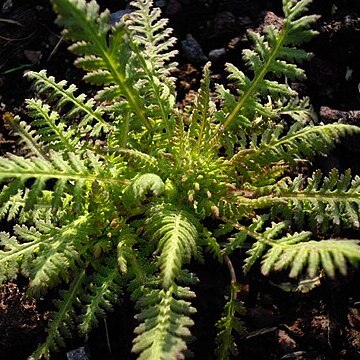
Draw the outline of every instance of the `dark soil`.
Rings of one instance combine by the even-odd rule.
[[[239,340],[239,353],[233,359],[317,359],[360,359],[360,273],[355,271],[344,278],[332,281],[322,278],[316,288],[309,292],[286,292],[275,286],[287,280],[280,278],[263,279],[256,270],[244,286],[242,296],[248,310],[244,317],[249,335]],[[224,64],[230,61],[242,68],[241,49],[248,45],[245,35],[247,30],[260,28],[264,22],[276,22],[280,20],[272,13],[280,14],[280,0],[170,0],[161,2],[179,41],[179,66],[178,77],[179,101],[198,85],[202,67],[211,50],[220,49],[223,54],[213,61],[213,77],[215,81],[225,81]],[[315,55],[305,66],[308,80],[296,85],[300,93],[309,96],[322,122],[343,121],[354,124],[360,122],[360,2],[356,0],[315,0],[310,12],[322,15],[316,26],[320,34],[305,47]],[[0,20],[0,118],[4,112],[23,113],[24,98],[32,96],[32,91],[27,80],[23,78],[23,72],[28,69],[38,70],[45,69],[59,80],[64,79],[76,84],[83,90],[89,90],[80,83],[82,73],[72,66],[73,56],[66,51],[67,46],[54,22],[54,17],[48,1],[24,0],[3,1],[4,5]],[[53,305],[48,298],[35,300],[26,298],[26,283],[22,280],[7,284],[0,290],[0,359],[24,360],[45,336],[46,320]],[[190,346],[196,359],[213,359],[215,329],[214,324],[220,315],[229,281],[226,270],[210,260],[205,267],[195,267],[201,281],[195,290],[198,295],[195,306],[198,310],[193,331],[197,341]],[[129,359],[134,318],[132,303],[125,297],[112,314],[93,331],[86,343],[87,351],[91,359]],[[357,138],[348,137],[326,158],[318,159],[314,165],[326,170],[335,166],[342,171],[350,167],[355,174],[360,174],[360,143]],[[0,119],[0,152],[15,151],[16,143],[9,135],[6,126]],[[186,54],[180,45],[189,33],[198,42],[204,54]],[[86,345],[84,340],[75,338],[68,341],[68,348],[54,355],[52,359],[66,359],[66,351]],[[126,1],[98,1],[113,12],[126,7]]]

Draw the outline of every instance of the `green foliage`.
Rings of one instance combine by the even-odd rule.
[[[283,238],[278,244],[274,245],[267,253],[262,263],[262,271],[265,276],[273,269],[280,270],[290,266],[290,277],[297,277],[307,265],[307,272],[310,277],[314,277],[317,273],[320,266],[324,269],[325,273],[330,277],[334,277],[337,268],[344,275],[346,275],[347,269],[346,260],[353,264],[360,260],[360,256],[357,241],[351,240],[335,241],[337,240],[309,241],[307,238],[305,243],[294,243],[300,239],[295,239],[289,235],[289,239]]]
[[[147,194],[150,193],[155,196],[163,195],[162,194],[165,190],[165,185],[162,180],[158,175],[149,173],[150,174],[143,174],[135,178],[133,182],[124,190],[123,198],[123,202],[125,206],[130,208],[133,205],[140,205],[141,201],[145,199]]]
[[[121,284],[122,280],[117,261],[115,257],[109,257],[103,265],[101,262],[95,263],[94,261],[94,272],[87,280],[87,290],[83,295],[84,311],[79,318],[79,330],[81,334],[86,335],[89,333],[92,328],[98,324],[98,317],[105,317],[106,311],[111,311],[113,306],[112,304],[118,301],[118,298],[121,293]]]
[[[196,311],[188,300],[194,298],[195,294],[186,287],[177,286],[174,281],[168,289],[157,290],[144,288],[142,296],[137,303],[137,307],[142,310],[136,317],[141,323],[135,330],[136,337],[133,342],[132,352],[140,353],[139,359],[149,359],[153,360],[160,359],[174,359],[181,358],[183,351],[187,349],[186,341],[191,335],[188,328],[193,325],[193,320],[190,318]]]
[[[317,275],[320,268],[322,268],[328,276],[334,278],[337,269],[344,276],[347,272],[347,263],[356,264],[360,259],[360,254],[357,240],[324,240],[318,241],[310,240],[311,232],[304,231],[299,233],[287,234],[284,236],[279,237],[288,227],[285,222],[279,223],[274,223],[264,231],[260,233],[258,230],[263,226],[263,219],[258,219],[249,227],[242,230],[255,240],[251,248],[247,252],[247,257],[245,260],[243,269],[245,273],[248,272],[256,261],[261,258],[263,259],[261,269],[263,274],[267,275],[273,270],[279,271],[290,267],[289,277],[297,277],[306,269],[309,277],[313,278]]]
[[[147,222],[147,231],[151,236],[153,240],[158,242],[157,251],[159,253],[159,267],[161,272],[162,286],[166,291],[173,283],[184,263],[189,262],[192,257],[196,256],[197,249],[196,244],[198,236],[197,230],[194,224],[196,221],[190,214],[183,210],[179,210],[166,206],[160,205],[150,209],[151,214]]]
[[[289,163],[293,163],[297,160],[306,157],[311,159],[316,154],[326,153],[330,149],[346,134],[351,134],[353,131],[343,124],[332,124],[303,127],[301,123],[296,123],[284,134],[284,126],[281,124],[273,127],[269,126],[260,136],[252,136],[251,141],[250,149],[241,150],[233,156],[233,161],[238,161],[244,170],[251,170],[256,166],[266,166],[284,160]]]
[[[341,226],[346,227],[359,228],[359,209],[360,201],[359,196],[360,184],[360,180],[359,176],[352,177],[349,170],[340,175],[336,169],[333,169],[327,176],[323,176],[320,171],[314,172],[311,177],[306,179],[301,175],[284,185],[281,191],[284,199],[288,200],[288,206],[284,207],[279,207],[278,210],[288,214],[290,209],[298,227],[303,227],[307,219],[313,228],[320,227],[323,232],[327,231],[331,225],[335,229]]]
[[[244,315],[245,309],[242,302],[237,299],[237,295],[240,291],[240,286],[232,282],[231,287],[231,294],[229,299],[227,303],[225,304],[223,317],[218,321],[216,325],[219,330],[216,340],[217,345],[216,354],[218,359],[225,360],[230,359],[232,354],[234,356],[238,355],[238,351],[235,339],[233,335],[233,329],[241,336],[245,334],[245,328],[243,323],[238,316]]]
[[[78,297],[81,292],[81,285],[85,278],[85,270],[81,270],[75,275],[68,289],[60,292],[60,298],[55,301],[56,312],[54,312],[50,321],[47,332],[47,337],[44,343],[40,345],[36,351],[32,355],[29,359],[50,358],[50,349],[57,350],[61,345],[61,347],[65,346],[64,338],[69,338],[71,335],[71,329],[73,328],[74,324],[73,320],[76,315],[75,306],[78,305],[79,301]]]
[[[95,107],[95,101],[91,98],[87,100],[85,94],[76,95],[74,94],[77,90],[76,86],[72,84],[66,88],[67,82],[64,80],[56,83],[54,76],[47,76],[45,69],[37,73],[30,71],[25,74],[29,79],[34,81],[35,87],[38,94],[45,94],[47,97],[47,101],[52,103],[53,107],[62,112],[62,128],[66,127],[67,133],[74,134],[77,138],[76,144],[80,139],[84,141],[84,137],[90,132],[90,136],[98,136],[101,130],[108,132],[112,126],[103,119],[104,110],[100,107]],[[72,125],[71,123],[77,115],[81,118],[80,122]],[[40,115],[36,109],[34,109],[34,119]],[[28,105],[31,111],[31,104],[37,102],[32,100]],[[43,126],[51,126],[47,122],[43,122]],[[64,109],[68,110],[64,114]]]
[[[241,316],[243,305],[238,298],[241,287],[230,259],[244,255],[244,276],[260,261],[262,274],[288,270],[291,278],[306,274],[314,278],[321,270],[326,276],[345,275],[350,265],[355,267],[360,260],[359,240],[323,239],[344,228],[359,228],[360,179],[347,172],[341,176],[336,169],[327,174],[316,171],[308,177],[294,174],[297,163],[310,160],[317,154],[326,155],[343,136],[360,133],[358,127],[339,123],[319,125],[308,98],[300,98],[291,87],[292,80],[304,78],[304,72],[297,64],[308,58],[309,54],[297,46],[315,35],[310,26],[318,17],[303,15],[311,1],[283,0],[284,20],[280,30],[268,25],[261,33],[249,32],[253,47],[242,52],[248,70],[246,74],[230,63],[226,65],[232,90],[212,82],[210,64],[205,64],[198,94],[185,111],[177,108],[173,57],[175,40],[152,0],[137,0],[132,3],[134,11],[112,26],[108,10],[101,13],[95,0],[52,0],[60,25],[65,27],[64,35],[72,44],[69,49],[77,56],[75,64],[85,71],[84,80],[99,88],[94,97],[79,93],[77,87],[64,81],[58,82],[44,71],[26,73],[42,98],[27,100],[29,124],[8,113],[3,117],[18,137],[20,148],[16,154],[7,154],[0,158],[0,219],[17,223],[11,232],[0,232],[0,282],[6,282],[21,274],[29,279],[29,294],[35,296],[55,295],[55,309],[49,322],[47,338],[31,356],[35,359],[49,357],[51,352],[58,350],[75,331],[86,337],[126,291],[131,293],[138,313],[132,351],[142,359],[182,359],[189,352],[190,328],[193,324],[195,275],[185,271],[191,261],[205,262],[204,252],[211,252],[220,263],[227,265],[231,276],[230,295],[219,320],[216,352],[218,359],[228,359],[237,351],[236,340],[244,331]]]

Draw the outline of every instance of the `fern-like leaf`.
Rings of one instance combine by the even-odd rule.
[[[121,167],[117,169],[106,169],[103,165],[99,157],[88,151],[86,154],[87,160],[73,153],[67,153],[68,160],[59,153],[51,150],[48,157],[52,160],[47,161],[40,158],[26,159],[16,155],[8,154],[8,157],[0,158],[0,182],[10,179],[13,179],[8,186],[3,188],[0,193],[0,205],[8,201],[11,196],[17,193],[20,189],[24,189],[28,179],[35,179],[26,198],[26,204],[27,208],[32,208],[42,193],[47,183],[51,179],[57,180],[54,186],[54,196],[53,205],[61,204],[61,196],[65,190],[71,192],[74,197],[74,201],[80,202],[84,194],[84,184],[96,181],[107,183],[124,184],[124,180],[111,176],[112,172],[118,176],[118,171]],[[70,184],[71,180],[75,182],[75,185]]]
[[[86,0],[51,0],[58,15],[58,23],[65,26],[64,35],[75,42],[69,49],[79,56],[75,64],[88,72],[84,79],[89,82],[96,85],[104,85],[108,87],[98,94],[99,98],[112,101],[116,99],[120,101],[121,97],[125,98],[127,103],[131,110],[148,129],[152,128],[145,111],[145,106],[135,86],[136,81],[135,74],[131,75],[126,66],[131,54],[130,50],[127,44],[125,33],[124,24],[117,24],[111,31],[111,35],[109,35],[110,29],[110,11],[105,11],[100,13],[98,4],[94,1],[87,2]]]
[[[82,133],[83,136],[90,131],[90,136],[98,136],[101,131],[108,132],[112,127],[103,118],[104,111],[99,107],[95,107],[95,101],[92,99],[86,99],[85,94],[75,95],[77,88],[76,86],[72,84],[68,86],[65,80],[56,83],[54,76],[47,76],[46,70],[43,70],[39,72],[28,71],[25,75],[30,79],[33,80],[37,91],[40,94],[46,93],[48,100],[55,104],[56,109],[62,110],[69,104],[71,107],[66,114],[62,114],[69,122],[74,116],[79,114],[81,117],[81,121],[78,125],[82,132],[77,131],[78,134]]]
[[[253,224],[250,225],[249,228],[243,228],[241,232],[246,234],[246,236],[250,235],[252,237],[257,240],[247,252],[247,256],[244,261],[243,270],[246,274],[264,253],[267,247],[267,242],[281,233],[286,226],[285,223],[272,224],[272,226],[268,228],[262,233],[260,232],[267,218],[266,216],[263,216],[253,220]]]
[[[203,69],[203,76],[197,96],[194,101],[194,103],[189,121],[190,125],[187,134],[190,139],[196,139],[196,145],[194,144],[193,151],[202,152],[209,150],[207,147],[214,133],[215,123],[215,112],[216,108],[214,103],[211,98],[210,87],[210,63],[207,63]]]
[[[76,268],[76,263],[79,259],[82,249],[88,240],[88,235],[93,225],[89,215],[84,215],[77,218],[67,225],[62,228],[57,228],[47,224],[37,224],[41,231],[41,238],[47,241],[42,241],[39,249],[39,253],[34,259],[30,276],[30,291],[34,294],[44,293],[50,288],[57,284],[62,280],[68,281],[72,271]]]
[[[256,261],[262,258],[262,273],[267,276],[271,270],[279,271],[290,267],[290,277],[296,277],[306,268],[310,277],[314,277],[321,268],[331,277],[334,277],[337,269],[344,275],[347,273],[347,262],[354,266],[358,265],[360,258],[360,250],[359,241],[353,240],[326,240],[318,241],[310,240],[311,233],[303,231],[299,233],[289,234],[282,236],[281,235],[287,227],[287,223],[275,223],[261,232],[264,221],[253,222],[252,228],[241,226],[242,231],[255,240],[251,249],[246,252],[248,256],[244,263],[243,271],[248,272]]]
[[[65,345],[64,338],[69,338],[71,335],[71,331],[74,327],[74,320],[76,317],[76,306],[79,305],[79,297],[81,293],[82,285],[86,278],[85,269],[75,275],[67,291],[60,291],[61,299],[55,302],[56,312],[54,312],[51,318],[47,332],[47,338],[30,357],[31,360],[37,360],[44,357],[49,359],[50,351],[56,350],[60,347],[64,347]]]
[[[269,165],[284,160],[292,164],[296,159],[311,158],[317,153],[326,154],[340,138],[348,134],[358,133],[360,128],[351,125],[339,124],[331,124],[319,126],[312,126],[302,127],[300,123],[297,123],[292,126],[287,134],[283,135],[283,125],[278,125],[273,128],[267,128],[258,140],[256,136],[252,138],[251,149],[240,150],[231,160],[235,162],[238,161],[249,169],[253,169],[256,166],[260,166]]]
[[[177,286],[173,283],[168,289],[159,290],[147,289],[144,294],[137,303],[137,307],[142,309],[137,318],[141,323],[135,330],[136,337],[133,342],[132,352],[140,353],[138,360],[157,360],[180,359],[184,358],[183,352],[187,349],[186,340],[190,335],[189,327],[194,324],[190,317],[196,311],[191,305],[188,300],[196,296],[189,288]]]
[[[22,145],[22,149],[26,152],[25,156],[29,157],[34,156],[42,158],[44,160],[48,160],[44,144],[42,143],[40,134],[35,131],[32,127],[25,122],[20,120],[18,116],[13,117],[10,113],[5,113],[3,117],[4,121],[10,125],[12,130],[14,134],[20,137],[19,144]]]
[[[147,231],[151,236],[153,240],[158,242],[157,251],[159,254],[159,266],[161,271],[162,285],[164,290],[168,290],[172,285],[175,279],[178,275],[181,269],[183,263],[189,262],[192,257],[196,256],[197,248],[196,242],[198,237],[198,232],[194,223],[194,219],[188,212],[164,205],[160,205],[152,208],[150,213],[150,217],[147,221]]]
[[[79,320],[79,330],[81,335],[87,335],[93,327],[97,326],[99,317],[105,317],[105,311],[112,311],[112,305],[118,301],[121,290],[121,276],[117,262],[115,258],[109,258],[105,264],[100,264],[94,269],[94,273],[88,280],[88,292],[83,297],[82,301],[84,305],[84,311]]]
[[[55,111],[51,111],[49,106],[40,100],[35,100],[31,99],[27,101],[27,109],[34,120],[31,126],[38,128],[37,131],[41,136],[41,140],[46,146],[47,151],[50,149],[59,150],[65,152],[74,152],[76,147],[79,143],[79,137],[76,133],[74,128],[68,128],[64,122],[60,120],[60,115]]]
[[[307,217],[310,219],[310,224],[315,228],[319,225],[323,231],[327,231],[331,223],[338,227],[342,225],[346,227],[352,227],[359,228],[360,224],[359,212],[360,200],[360,179],[358,176],[352,177],[350,170],[341,175],[335,168],[327,176],[323,176],[320,171],[315,172],[310,178],[306,179],[301,175],[296,178],[288,184],[283,184],[280,197],[284,200],[288,201],[291,209],[292,215],[295,220],[298,227],[304,226],[304,222]],[[286,210],[280,206],[276,209],[282,211],[282,209]]]
[[[267,275],[272,269],[277,271],[290,268],[289,277],[297,277],[305,268],[310,278],[315,277],[318,273],[319,269],[323,269],[329,277],[334,278],[337,269],[344,276],[347,272],[347,261],[354,266],[360,262],[360,250],[359,241],[355,240],[333,240],[311,241],[302,242],[294,244],[294,240],[290,236],[288,244],[286,239],[279,240],[279,244],[274,244],[264,257],[262,263],[262,274]]]
[[[286,16],[282,29],[278,30],[273,26],[269,26],[264,29],[264,36],[251,31],[249,35],[254,44],[254,50],[243,50],[243,57],[248,66],[254,73],[254,77],[251,79],[232,65],[228,65],[228,70],[232,79],[235,79],[239,89],[240,97],[233,107],[228,113],[218,131],[223,131],[226,129],[237,119],[239,115],[252,118],[256,111],[266,117],[277,117],[276,112],[267,110],[259,100],[259,95],[272,94],[277,93],[283,96],[288,97],[295,93],[286,85],[281,84],[273,80],[265,79],[270,72],[277,77],[285,76],[291,79],[300,78],[304,77],[304,71],[292,62],[301,62],[309,55],[302,51],[298,51],[296,45],[307,40],[316,33],[308,29],[309,25],[315,21],[318,17],[314,15],[301,17],[309,1],[300,1],[299,4],[294,4],[294,1],[284,1],[284,9]]]
[[[172,134],[172,127],[169,116],[175,103],[175,93],[174,78],[171,77],[171,73],[175,68],[177,64],[169,62],[178,52],[172,49],[176,39],[171,36],[172,30],[167,27],[168,20],[160,17],[161,13],[160,8],[153,8],[153,0],[140,0],[131,2],[135,10],[129,17],[128,23],[128,29],[131,39],[129,43],[134,53],[138,62],[137,69],[138,74],[141,78],[141,84],[140,89],[141,95],[147,100],[147,108],[152,110],[152,115],[161,118],[162,122],[161,126],[165,127],[168,134]]]
[[[38,222],[37,228],[22,226],[16,226],[14,230],[19,239],[12,237],[5,233],[1,234],[1,243],[4,249],[0,251],[0,263],[2,266],[1,281],[6,279],[10,280],[15,277],[15,272],[20,272],[30,277],[30,291],[35,294],[44,293],[48,287],[52,287],[63,279],[67,280],[69,277],[69,271],[74,268],[78,252],[85,242],[86,234],[89,233],[89,216],[81,216],[62,228],[57,228],[52,225]],[[28,270],[31,267],[30,275]]]
[[[244,310],[243,303],[237,300],[237,295],[240,290],[238,284],[231,284],[231,294],[229,299],[225,305],[223,314],[222,318],[218,321],[216,325],[219,331],[218,332],[216,339],[217,346],[216,351],[217,359],[222,360],[227,360],[231,359],[231,355],[236,356],[238,353],[237,346],[234,338],[233,331],[237,332],[239,335],[243,335],[245,331],[244,323],[239,319],[238,315],[244,315]]]
[[[159,196],[164,193],[165,189],[165,184],[159,176],[155,174],[147,173],[149,174],[143,174],[135,178],[131,184],[124,190],[123,198],[122,198],[124,205],[128,208],[134,205],[139,205],[141,201],[145,199],[150,193],[152,197],[153,196]]]
[[[48,223],[54,223],[67,214],[66,208],[68,207],[71,202],[72,197],[68,194],[63,194],[58,205],[57,212],[54,211],[53,202],[53,191],[42,190],[42,195],[38,198],[32,209],[28,209],[26,206],[26,200],[28,196],[29,188],[24,190],[20,190],[14,195],[10,196],[9,200],[0,207],[0,220],[6,218],[9,222],[17,218],[18,224],[27,223],[35,224],[41,221]],[[2,191],[6,191],[6,184],[2,190]]]
[[[302,124],[309,124],[309,125],[317,123],[318,119],[317,115],[314,109],[310,103],[310,99],[307,97],[300,99],[297,96],[286,101],[281,102],[281,106],[275,110],[281,115],[287,115],[297,122],[299,122]]]
[[[142,173],[146,171],[146,172],[150,172],[159,173],[161,170],[157,158],[145,153],[139,151],[134,149],[117,149],[116,153],[119,153],[128,163],[131,167]]]
[[[176,40],[172,35],[172,29],[167,28],[168,20],[161,17],[161,13],[159,8],[153,8],[153,0],[132,1],[132,5],[136,10],[131,15],[128,21],[129,25],[129,29],[133,37],[133,40],[139,48],[145,50],[143,56],[150,67],[148,70],[159,78],[159,80],[168,82],[171,86],[173,92],[174,83],[174,79],[169,77],[174,69],[175,70],[176,63],[170,63],[170,60],[177,54],[177,50],[172,50]]]
[[[8,233],[2,232],[0,234],[0,242],[2,249],[0,252],[0,263],[1,267],[0,280],[0,284],[7,280],[15,279],[20,269],[27,275],[28,271],[26,262],[22,268],[19,263],[19,259],[31,259],[34,252],[39,248],[41,239],[41,233],[35,235],[33,231],[29,235],[31,236],[23,237],[27,240],[25,242],[19,243],[15,236],[10,237]],[[20,231],[22,230],[19,226],[15,228],[15,231]]]

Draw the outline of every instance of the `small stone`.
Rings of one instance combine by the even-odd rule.
[[[216,34],[219,34],[230,30],[233,29],[236,23],[236,18],[231,12],[227,11],[222,11],[216,15],[214,22],[214,29]]]
[[[186,39],[182,41],[181,42],[185,57],[190,61],[200,63],[198,62],[203,62],[207,61],[207,57],[204,54],[202,49],[200,45],[196,40],[191,34],[187,34]]]
[[[241,16],[239,17],[238,18],[237,23],[242,26],[246,26],[252,23],[252,21],[250,17],[246,16]]]
[[[111,25],[115,25],[116,23],[120,21],[123,16],[132,12],[132,10],[130,9],[124,9],[113,13],[111,13],[110,23]]]
[[[32,63],[30,64],[36,64],[36,65],[40,64],[40,61],[42,57],[42,52],[40,51],[28,50],[24,50],[24,54],[27,59]]]
[[[67,359],[68,360],[89,360],[86,351],[84,347],[80,347],[78,348],[73,350],[66,353]]]
[[[346,81],[350,81],[352,78],[353,73],[353,69],[348,66],[346,66],[346,70],[345,79]]]
[[[278,341],[280,349],[283,354],[286,354],[294,352],[297,348],[298,347],[296,341],[291,337],[283,330],[279,330],[278,335]]]
[[[276,29],[280,31],[283,27],[284,23],[284,19],[278,16],[274,13],[270,11],[267,11],[264,18],[264,22],[262,26],[259,28],[263,29],[270,25],[275,27]]]
[[[156,1],[155,2],[155,6],[161,8],[165,7],[167,4],[167,0],[158,0]]]
[[[210,60],[215,61],[217,60],[222,56],[226,54],[226,49],[224,48],[220,48],[218,49],[214,49],[209,52],[208,57]]]
[[[304,356],[308,354],[307,353],[306,351],[294,351],[296,352],[289,353],[283,356],[282,356],[280,360],[293,359],[297,360],[306,359],[306,356],[304,359]]]
[[[348,318],[349,324],[352,327],[360,330],[360,309],[358,308],[350,308],[349,311],[347,318]],[[360,339],[359,337],[359,341],[360,343]]]

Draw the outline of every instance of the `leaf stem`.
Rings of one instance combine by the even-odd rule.
[[[222,255],[227,266],[228,267],[231,279],[231,283],[233,284],[237,284],[237,280],[235,271],[231,260],[227,254],[225,253],[222,254]]]

